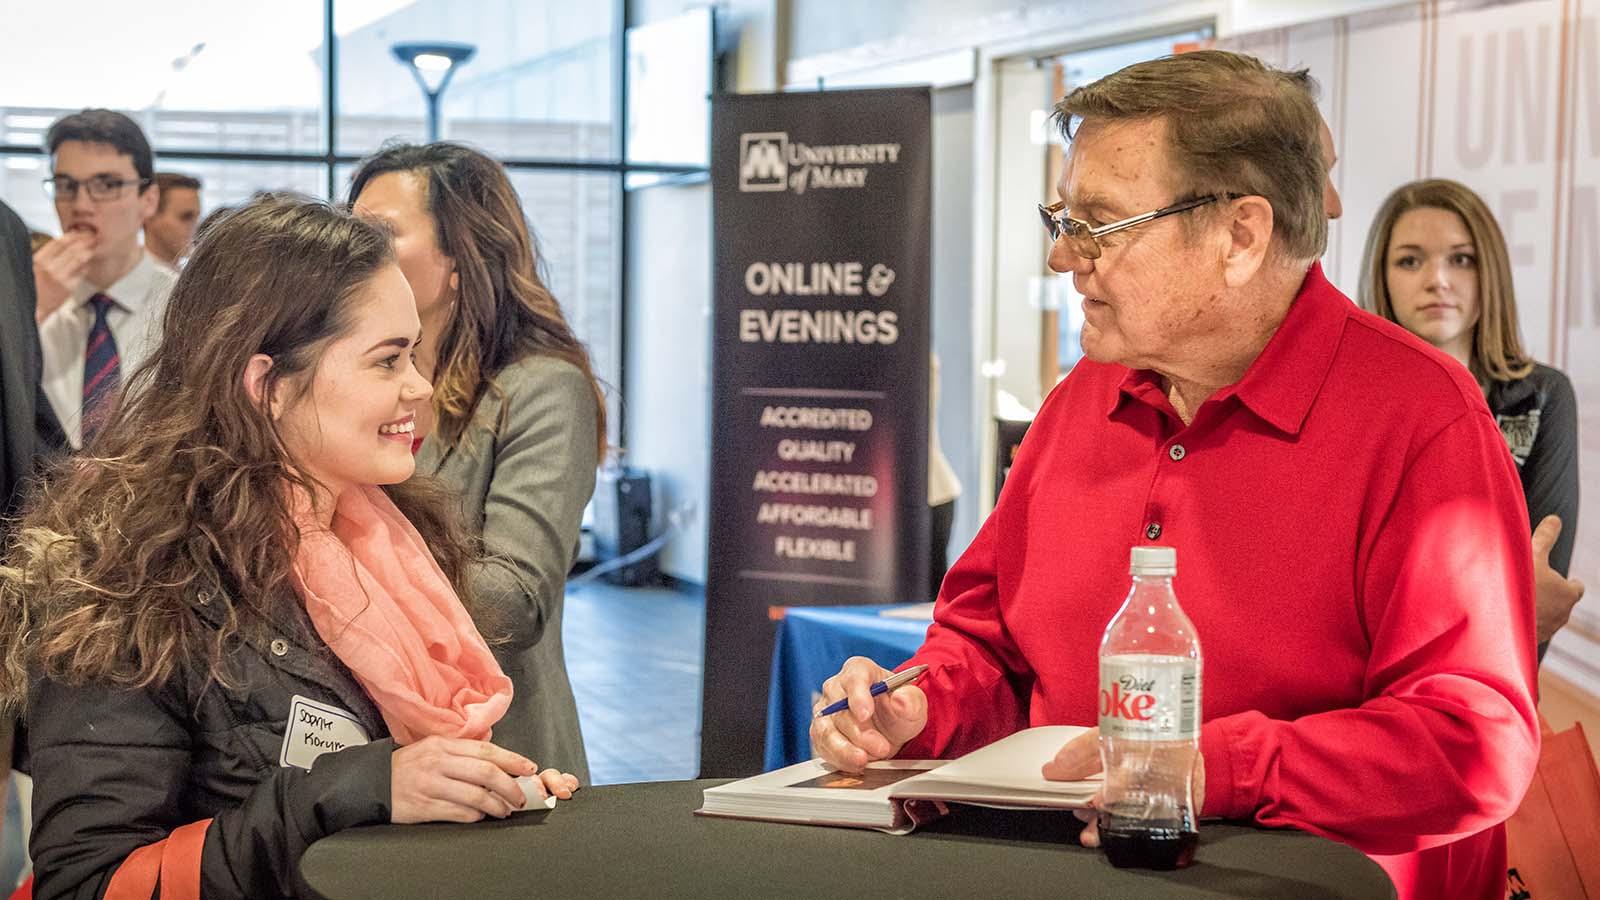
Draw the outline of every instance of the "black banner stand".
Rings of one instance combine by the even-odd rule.
[[[872,604],[924,599],[928,566],[927,455],[931,216],[931,103],[928,88],[718,96],[713,121],[714,282],[711,486],[701,747],[702,777],[743,776],[761,770],[774,627],[770,611],[788,605]]]

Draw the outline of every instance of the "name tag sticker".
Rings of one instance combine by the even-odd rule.
[[[542,787],[536,784],[539,775],[528,775],[515,778],[516,783],[523,789],[524,803],[517,811],[550,810],[557,806],[557,798],[553,795],[545,795],[541,797]]]
[[[296,767],[309,770],[315,760],[323,754],[369,743],[370,738],[355,716],[343,710],[296,694],[291,701],[290,713],[280,754],[280,766]]]

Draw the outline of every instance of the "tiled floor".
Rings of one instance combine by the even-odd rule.
[[[696,778],[698,762],[704,607],[703,594],[664,588],[623,588],[596,582],[567,590],[563,641],[594,785]]]

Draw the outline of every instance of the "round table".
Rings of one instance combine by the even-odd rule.
[[[868,830],[761,822],[696,816],[703,789],[723,781],[703,780],[585,788],[550,812],[524,813],[471,825],[380,826],[347,830],[317,842],[304,854],[299,869],[309,896],[335,900],[410,898],[677,898],[736,897],[811,900],[838,897],[925,899],[990,897],[1025,898],[1292,898],[1296,900],[1380,900],[1397,896],[1384,871],[1359,851],[1306,833],[1217,824],[1203,824],[1196,865],[1173,873],[1114,869],[1101,852],[1076,845],[1076,820],[1070,813],[1002,811],[960,806],[949,816],[908,836],[893,836]]]

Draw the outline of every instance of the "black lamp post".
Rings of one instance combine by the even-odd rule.
[[[392,52],[396,59],[408,67],[426,97],[428,116],[428,142],[439,140],[439,111],[440,99],[457,69],[475,55],[476,47],[468,44],[452,43],[400,43],[392,46]]]

